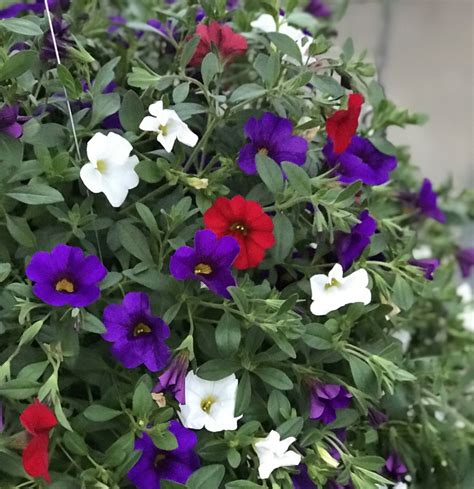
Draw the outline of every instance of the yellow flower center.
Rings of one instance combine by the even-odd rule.
[[[264,156],[268,155],[269,151],[267,148],[263,147],[258,150],[258,154],[264,155]]]
[[[97,160],[96,165],[97,169],[100,173],[104,173],[106,171],[107,167],[106,163],[104,160],[100,159],[101,160]]]
[[[166,455],[162,453],[158,453],[155,458],[154,460],[154,464],[156,468],[165,458],[166,460]]]
[[[136,337],[141,335],[150,333],[151,332],[151,328],[147,325],[141,322],[134,327],[133,332],[133,336]]]
[[[229,228],[233,231],[236,231],[241,233],[244,235],[248,234],[247,233],[247,229],[245,225],[239,222],[232,224],[231,228]]]
[[[335,286],[339,286],[340,284],[340,283],[336,278],[332,278],[330,282],[325,284],[325,289],[328,289]]]
[[[197,265],[196,265],[194,269],[194,273],[197,274],[207,275],[211,274],[213,270],[209,264],[201,263]]]
[[[209,413],[213,404],[215,403],[217,399],[216,398],[212,396],[209,396],[201,400],[201,408],[204,412]]]
[[[67,279],[63,278],[56,283],[55,288],[56,291],[61,292],[73,293],[75,291],[74,284],[70,281]]]
[[[166,136],[168,133],[168,127],[165,125],[160,125],[158,129],[160,133],[164,136]]]

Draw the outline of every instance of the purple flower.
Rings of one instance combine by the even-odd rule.
[[[347,430],[344,428],[340,428],[332,430],[340,442],[344,443],[346,441],[347,437]],[[328,451],[331,456],[335,459],[339,461],[341,459],[341,455],[339,451],[333,446],[330,447]]]
[[[309,478],[307,466],[301,463],[297,468],[299,469],[299,473],[291,476],[292,481],[294,489],[317,489],[317,487],[313,481]]]
[[[335,244],[338,261],[342,266],[344,270],[349,269],[353,262],[359,258],[365,249],[371,242],[371,238],[375,233],[377,226],[376,220],[370,216],[369,212],[365,209],[359,216],[360,223],[356,224],[351,228],[350,233],[340,233],[336,240]]]
[[[176,38],[179,36],[179,32],[170,19],[164,24],[157,19],[148,19],[147,24],[153,27],[163,34],[166,38],[172,37]]]
[[[176,400],[183,405],[185,404],[185,378],[188,370],[189,362],[189,355],[187,351],[181,351],[175,356],[162,374],[158,377],[158,382],[152,392],[157,392],[168,391],[172,392]]]
[[[368,420],[371,427],[375,429],[379,428],[382,424],[384,424],[388,422],[388,416],[384,413],[374,408],[369,408],[368,411]]]
[[[404,475],[409,471],[396,451],[392,451],[386,461],[384,468],[384,474],[394,480],[398,482],[402,480]]]
[[[196,23],[199,23],[205,18],[206,14],[204,8],[200,6],[199,5],[196,11],[195,19]]]
[[[72,41],[69,35],[69,25],[64,20],[55,18],[52,22],[56,40],[59,55],[61,59],[67,56],[68,50],[72,43]],[[43,43],[40,54],[40,58],[45,61],[50,60],[55,60],[56,56],[55,51],[52,33],[49,29],[43,36]]]
[[[283,161],[293,163],[300,166],[305,164],[308,145],[307,141],[301,137],[293,135],[293,125],[291,121],[266,111],[260,119],[252,117],[247,121],[244,127],[244,131],[249,141],[240,151],[238,159],[238,164],[243,171],[248,174],[255,174],[257,170],[256,167],[256,155],[259,154],[267,155],[280,165]]]
[[[59,243],[51,252],[40,251],[35,253],[26,269],[26,275],[31,281],[36,282],[33,286],[33,293],[44,302],[53,306],[58,306],[86,307],[100,298],[100,290],[98,285],[107,274],[107,270],[100,261],[98,257],[93,255],[85,256],[80,248]]]
[[[240,0],[227,0],[226,4],[228,10],[233,10],[237,9],[240,5]]]
[[[350,481],[348,484],[342,485],[333,480],[331,480],[326,484],[325,489],[353,489],[354,487],[352,483]]]
[[[463,278],[468,278],[471,274],[471,268],[474,267],[474,247],[469,248],[459,249],[456,256],[461,272]]]
[[[440,222],[440,223],[444,223],[446,220],[444,213],[438,208],[437,201],[437,195],[432,189],[432,182],[428,179],[424,179],[415,204],[426,217],[429,217]]]
[[[386,183],[390,178],[390,172],[396,168],[397,164],[397,159],[393,156],[387,155],[381,152],[368,140],[359,136],[353,136],[351,142],[345,151],[336,154],[333,150],[333,143],[329,139],[323,149],[323,153],[329,166],[332,167],[342,183],[352,183],[359,180],[368,185],[380,185]]]
[[[137,439],[135,443],[135,450],[143,451],[141,457],[128,473],[128,477],[138,489],[160,489],[160,481],[165,480],[172,481],[185,484],[190,475],[200,466],[199,458],[194,449],[197,442],[197,437],[195,433],[185,428],[178,421],[174,420],[170,422],[169,431],[177,438],[178,446],[175,450],[167,451],[161,450],[155,446],[151,438],[147,433],[143,433],[141,438]]]
[[[37,14],[41,14],[45,11],[44,0],[35,0],[35,3],[20,2],[12,4],[5,8],[0,10],[0,19],[6,19],[16,17],[24,13],[30,12]],[[69,0],[49,0],[48,4],[50,11],[54,12],[62,10],[67,10],[70,4]]]
[[[18,106],[14,106],[4,105],[0,110],[0,132],[9,136],[16,139],[20,138],[22,136],[23,132],[22,126],[18,122],[18,115],[19,111]]]
[[[413,258],[407,262],[412,265],[420,268],[424,271],[424,275],[425,279],[429,280],[433,280],[433,274],[435,270],[439,267],[440,263],[439,259],[420,259],[418,260]]]
[[[332,13],[331,8],[322,0],[310,0],[308,4],[305,9],[305,11],[311,14],[316,17],[329,17]]]
[[[237,256],[240,250],[238,243],[235,239],[229,236],[225,236],[219,239],[214,233],[208,230],[202,230],[195,233],[194,248],[186,246],[181,247],[172,255],[170,263],[170,270],[172,275],[179,280],[200,280],[213,292],[226,298],[231,297],[226,288],[237,285],[231,271],[231,267]]]
[[[170,353],[165,341],[170,336],[170,330],[164,321],[159,317],[153,315],[151,309],[148,295],[142,292],[131,292],[126,294],[121,304],[111,304],[106,307],[103,314],[103,319],[107,332],[102,335],[103,339],[114,344],[111,349],[112,354],[127,368],[135,368],[143,364],[151,371],[155,372],[162,369],[168,362]]]
[[[121,27],[125,25],[127,21],[126,18],[120,15],[114,15],[108,17],[110,24],[107,30],[107,32],[111,34],[117,31]]]
[[[310,419],[320,420],[323,424],[329,424],[336,420],[336,410],[340,409],[344,409],[349,406],[352,396],[342,385],[334,384],[325,384],[315,381],[311,387]]]

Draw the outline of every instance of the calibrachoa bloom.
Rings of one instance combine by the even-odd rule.
[[[62,19],[54,18],[52,22],[53,26],[55,40],[59,55],[61,59],[67,57],[69,48],[72,44],[72,42],[69,31],[69,24]],[[40,54],[40,58],[45,61],[50,60],[56,60],[55,45],[54,47],[53,35],[49,29],[43,36],[43,42]]]
[[[213,292],[226,298],[231,298],[227,288],[231,286],[235,286],[236,282],[231,272],[231,267],[239,253],[239,246],[237,241],[233,238],[229,236],[218,238],[213,232],[206,230],[202,230],[195,233],[194,248],[186,246],[180,247],[172,256],[170,262],[170,270],[172,275],[179,280],[200,280]]]
[[[326,484],[325,489],[354,489],[354,487],[352,483],[350,481],[348,484],[342,485],[338,483],[334,480],[331,480]]]
[[[322,0],[310,0],[308,4],[304,10],[309,13],[316,17],[329,17],[332,13],[331,8]]]
[[[22,126],[19,124],[18,119],[19,118],[18,113],[18,106],[14,106],[4,105],[0,110],[0,132],[9,136],[13,138],[17,139],[21,137],[23,132]]]
[[[324,146],[323,153],[329,166],[334,169],[335,174],[339,176],[339,180],[343,183],[352,183],[359,180],[368,185],[380,185],[386,183],[390,178],[390,172],[394,170],[397,165],[397,159],[393,156],[387,155],[381,152],[367,139],[357,136],[353,136],[349,146],[340,154],[334,152],[331,140]]]
[[[189,362],[189,354],[187,350],[179,352],[172,360],[164,372],[160,375],[157,383],[153,390],[155,392],[169,391],[172,392],[176,400],[181,404],[185,404],[185,378],[188,370]]]
[[[135,449],[142,452],[140,459],[138,461],[128,473],[128,477],[138,489],[160,489],[160,481],[173,481],[181,484],[185,484],[190,475],[199,468],[200,464],[199,458],[195,451],[195,446],[197,442],[197,436],[192,431],[185,428],[177,420],[171,420],[168,430],[176,437],[178,445],[176,449],[169,451],[161,450],[155,446],[152,439],[147,433],[143,433],[142,436],[135,441]]]
[[[74,307],[86,307],[99,299],[100,295],[99,283],[107,276],[107,270],[100,261],[98,257],[93,255],[85,256],[80,248],[59,243],[51,252],[39,251],[35,253],[26,269],[26,274],[29,279],[34,282],[33,293],[44,302],[56,307],[68,305]]]
[[[333,152],[338,154],[346,150],[350,143],[352,138],[355,134],[358,126],[358,121],[364,99],[361,93],[354,93],[349,95],[348,104],[348,108],[336,111],[332,116],[327,119],[326,124],[326,130],[329,138],[332,143]]]
[[[327,276],[323,274],[313,275],[310,280],[313,302],[311,306],[311,312],[315,315],[325,315],[346,305],[360,302],[366,305],[370,303],[371,299],[371,292],[368,286],[368,274],[364,269],[360,269],[343,278],[343,270],[341,264],[336,264],[332,269]]]
[[[125,295],[122,304],[111,304],[106,307],[103,314],[104,323],[107,330],[102,336],[106,341],[114,343],[111,349],[113,355],[127,368],[135,368],[142,364],[152,372],[160,371],[167,363],[169,359],[169,350],[165,342],[171,331],[161,318],[152,314],[148,295],[142,292],[131,292]]]
[[[236,239],[241,250],[233,265],[238,269],[246,269],[258,266],[264,257],[266,249],[271,248],[275,243],[273,232],[273,223],[270,217],[264,213],[263,209],[259,203],[251,200],[247,200],[239,194],[231,199],[219,197],[205,213],[204,218],[205,227],[215,233],[218,237],[231,236]]]
[[[22,2],[14,3],[5,8],[0,10],[0,19],[5,19],[19,16],[19,15],[27,12],[31,12],[37,14],[42,14],[45,9],[45,5],[44,0],[35,0],[34,3]],[[50,11],[63,10],[67,10],[69,7],[69,0],[48,0],[48,4]]]
[[[405,475],[408,471],[406,466],[397,452],[393,451],[386,460],[384,468],[384,474],[393,480],[398,482],[402,480]]]
[[[324,384],[315,380],[311,386],[310,419],[320,420],[323,424],[329,424],[336,420],[336,411],[340,409],[345,409],[350,405],[352,394],[349,393],[344,386],[336,384]]]
[[[220,24],[216,21],[212,21],[209,25],[201,24],[196,27],[196,34],[200,39],[199,43],[189,63],[190,66],[199,66],[204,58],[211,50],[211,46],[215,45],[223,62],[227,63],[232,62],[235,58],[244,54],[247,50],[247,41],[243,36],[234,32],[229,26]]]
[[[420,190],[416,200],[416,205],[424,215],[440,222],[444,223],[446,220],[444,213],[439,209],[437,202],[437,194],[433,190],[431,181],[428,179],[424,179]]]
[[[211,432],[216,432],[228,430],[232,431],[237,429],[237,422],[242,416],[234,417],[238,382],[234,374],[217,381],[210,381],[202,379],[191,371],[186,375],[185,386],[185,404],[180,404],[179,416],[182,422],[185,427],[198,430],[204,428]]]
[[[351,228],[350,233],[340,233],[337,238],[335,245],[338,261],[342,266],[344,270],[349,269],[353,262],[361,256],[366,247],[370,244],[372,236],[374,235],[378,224],[366,209],[359,216],[360,223],[357,224]]]
[[[35,402],[25,409],[20,416],[20,421],[22,425],[30,435],[30,439],[22,455],[23,468],[28,475],[32,477],[42,477],[45,481],[50,482],[48,453],[49,437],[49,433],[57,424],[57,419],[53,412],[36,398]]]
[[[422,269],[424,273],[424,278],[428,280],[433,280],[433,274],[435,270],[439,267],[440,263],[439,259],[422,259],[418,260],[413,258],[407,262],[412,265]]]
[[[139,177],[135,171],[135,167],[139,161],[136,155],[130,156],[133,147],[125,138],[115,133],[111,132],[106,135],[97,132],[87,143],[87,154],[89,162],[82,167],[80,171],[80,176],[85,186],[93,193],[104,193],[110,204],[114,207],[118,207],[122,205],[126,198],[129,190],[135,188],[139,182]]]
[[[294,489],[318,489],[314,482],[310,479],[307,466],[304,464],[300,464],[297,468],[299,469],[299,473],[291,476],[291,479],[293,483]]]
[[[468,278],[471,274],[471,270],[474,266],[474,247],[469,248],[459,249],[456,254],[456,258],[458,262],[461,272],[463,278]]]
[[[381,411],[371,407],[369,407],[368,412],[368,421],[372,428],[376,429],[382,425],[383,424],[387,423],[389,419],[387,415]]]
[[[260,479],[268,479],[273,471],[279,467],[294,466],[299,465],[301,461],[301,455],[289,449],[289,446],[296,441],[296,437],[289,437],[283,440],[280,439],[280,434],[276,431],[272,430],[267,436],[267,437],[256,442],[254,445],[255,450],[259,459],[259,466],[258,471]]]
[[[172,151],[176,140],[188,146],[193,147],[198,143],[198,136],[190,130],[187,124],[183,122],[174,110],[164,109],[162,101],[158,101],[149,106],[149,112],[152,116],[146,116],[139,125],[140,129],[144,131],[154,132],[157,136],[157,140],[169,154]]]
[[[261,154],[266,155],[273,159],[276,163],[280,164],[285,161],[301,166],[305,164],[308,144],[304,138],[293,135],[293,125],[291,121],[285,118],[280,117],[272,113],[267,112],[259,119],[252,117],[247,121],[244,127],[244,131],[249,141],[240,151],[238,159],[238,164],[243,171],[248,174],[255,174],[257,170],[256,167],[256,155]]]

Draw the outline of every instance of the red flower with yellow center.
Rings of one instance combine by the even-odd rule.
[[[218,237],[231,236],[239,242],[240,252],[234,264],[237,269],[246,269],[258,266],[263,259],[267,249],[272,247],[275,243],[273,231],[274,227],[271,219],[263,210],[262,206],[257,202],[245,199],[240,194],[230,199],[223,197],[217,198],[213,205],[204,214],[205,227],[215,233]]]

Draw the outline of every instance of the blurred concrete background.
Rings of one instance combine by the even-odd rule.
[[[379,76],[389,99],[413,112],[427,113],[430,119],[424,126],[409,126],[405,129],[391,128],[388,136],[395,144],[406,144],[411,146],[413,160],[421,169],[422,174],[439,184],[451,174],[458,189],[474,185],[474,0],[350,0],[347,14],[339,25],[340,39],[353,37],[356,53],[368,48],[370,57],[375,60],[379,70]]]

